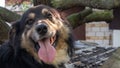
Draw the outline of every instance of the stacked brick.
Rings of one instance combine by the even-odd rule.
[[[105,23],[107,22],[101,21],[103,22],[95,22],[87,23],[86,26],[86,41],[91,42],[93,42],[104,45],[110,45],[111,35],[112,33],[109,29],[109,24]]]

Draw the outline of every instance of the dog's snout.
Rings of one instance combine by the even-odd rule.
[[[36,30],[39,34],[43,35],[47,33],[47,26],[45,24],[41,24],[41,25],[36,26]]]

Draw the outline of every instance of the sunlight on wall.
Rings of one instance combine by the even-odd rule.
[[[113,46],[116,47],[120,47],[120,39],[119,41],[120,37],[120,30],[113,30]]]
[[[0,6],[5,7],[5,0],[0,0]]]

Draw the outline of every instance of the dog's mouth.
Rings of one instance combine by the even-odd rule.
[[[56,51],[56,49],[54,47],[54,43],[56,39],[56,36],[53,37],[47,38],[46,38],[39,40],[38,39],[36,46],[35,44],[35,48],[36,48],[38,52],[38,56],[40,59],[41,60],[46,63],[52,63],[55,57]]]

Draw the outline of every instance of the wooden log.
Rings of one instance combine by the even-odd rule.
[[[8,35],[10,27],[9,28],[8,24],[4,23],[6,22],[0,19],[0,44],[3,43],[7,38],[8,40]]]
[[[100,21],[105,21],[109,23],[112,21],[113,17],[113,15],[112,11],[95,11],[89,15],[85,17],[83,22],[88,22],[97,21],[95,22]]]
[[[1,19],[10,23],[11,22],[18,20],[21,16],[20,15],[9,10],[5,8],[1,7],[0,8],[0,19]]]
[[[88,6],[93,8],[104,9],[110,9],[120,6],[120,0],[51,0],[52,5],[57,8],[68,8],[72,6]]]
[[[87,9],[85,10],[84,10],[78,13],[71,14],[71,15],[67,17],[68,20],[72,26],[74,28],[78,26],[79,26],[84,23],[83,21],[85,17],[91,13],[92,13],[92,9]]]

